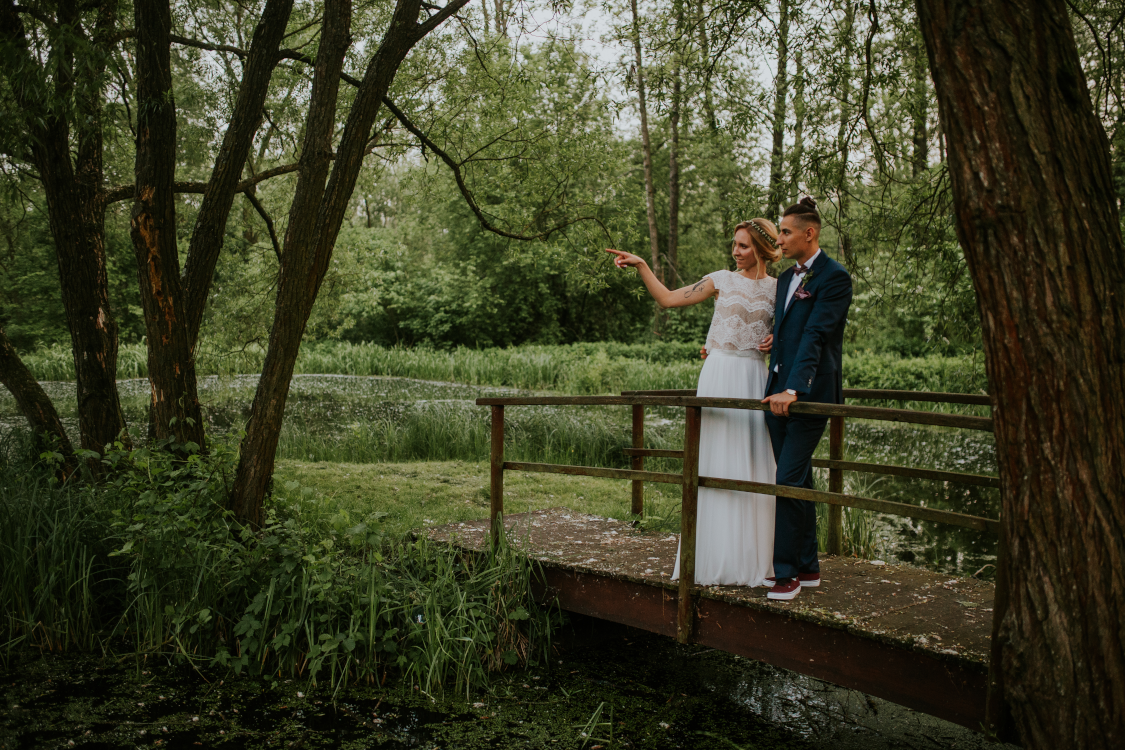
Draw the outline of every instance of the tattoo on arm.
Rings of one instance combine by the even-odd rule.
[[[699,282],[689,290],[684,293],[684,297],[688,298],[697,292],[702,290],[706,283],[706,280],[702,280]]]

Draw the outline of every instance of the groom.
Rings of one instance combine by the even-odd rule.
[[[783,272],[778,279],[773,343],[764,401],[771,409],[765,416],[777,465],[776,485],[813,488],[812,458],[829,418],[788,413],[794,401],[838,404],[843,402],[841,368],[843,333],[852,296],[852,279],[843,266],[819,250],[820,219],[814,199],[807,197],[783,211],[777,243],[785,257],[798,261],[796,266]],[[769,599],[792,600],[802,588],[820,586],[815,506],[814,502],[777,496],[773,558],[775,581],[767,595]]]

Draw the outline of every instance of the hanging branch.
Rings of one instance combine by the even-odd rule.
[[[568,226],[584,221],[596,222],[612,243],[612,237],[602,221],[594,216],[584,216],[571,219],[538,234],[532,235],[519,234],[507,231],[492,224],[484,212],[477,203],[471,191],[465,182],[461,169],[463,162],[458,162],[442,149],[419,128],[387,97],[383,97],[383,102],[405,128],[421,141],[423,145],[439,157],[452,171],[459,190],[481,225],[486,230],[503,237],[524,241],[544,239]]]
[[[253,191],[247,190],[242,193],[249,201],[263,220],[267,227],[275,254],[280,265],[281,262],[281,250],[278,238],[276,234],[273,221]]]

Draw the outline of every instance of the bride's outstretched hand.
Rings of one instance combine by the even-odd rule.
[[[773,335],[769,334],[763,339],[758,348],[763,354],[767,354],[772,350]]]
[[[613,254],[615,256],[614,263],[618,268],[636,267],[644,265],[645,261],[638,256],[625,252],[607,248],[606,252]]]

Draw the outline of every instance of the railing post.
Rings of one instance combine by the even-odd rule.
[[[679,578],[677,624],[677,640],[682,643],[689,642],[693,629],[694,607],[693,597],[695,564],[697,512],[697,505],[699,481],[699,454],[701,415],[701,407],[687,407],[684,445]]]
[[[490,536],[493,547],[498,543],[500,531],[500,525],[503,521],[503,480],[504,448],[504,406],[491,406],[490,490]]]
[[[828,522],[826,552],[833,555],[843,555],[843,507],[836,505],[828,505]],[[843,460],[844,455],[845,417],[830,417],[830,458],[834,460]],[[843,493],[843,470],[834,468],[829,470],[829,492]]]
[[[637,449],[644,449],[644,405],[632,405],[632,448]],[[631,480],[632,491],[631,514],[639,516],[643,514],[644,484],[643,480]],[[644,456],[632,456],[631,470],[644,470]]]

